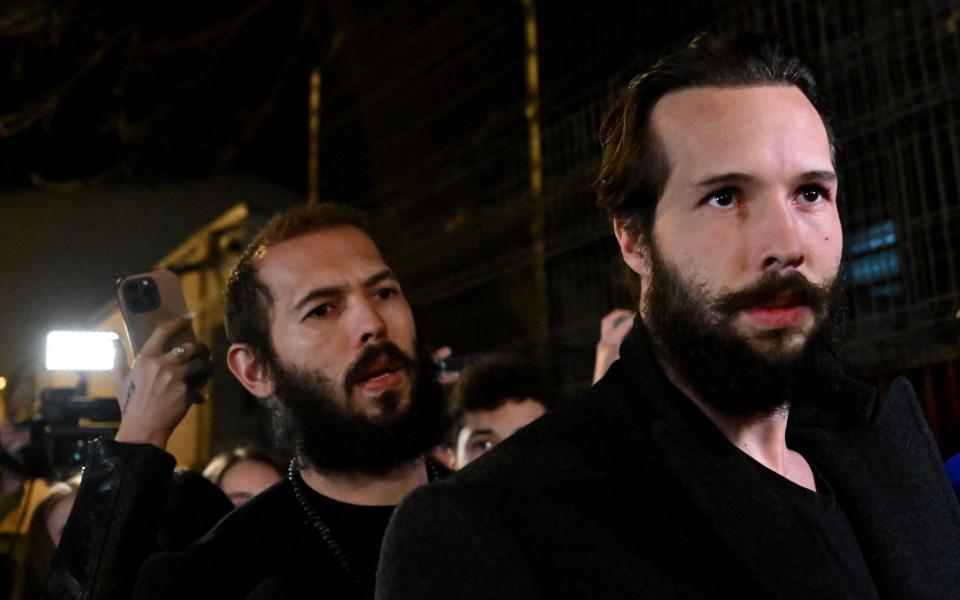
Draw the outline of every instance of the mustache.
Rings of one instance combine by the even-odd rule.
[[[400,365],[402,369],[412,373],[418,364],[416,360],[406,354],[391,342],[386,341],[379,344],[366,346],[352,364],[348,367],[344,376],[344,387],[348,394],[359,379],[378,361],[385,358]]]
[[[723,295],[713,303],[714,310],[723,315],[729,316],[746,309],[770,304],[805,305],[816,313],[821,313],[829,304],[833,295],[836,279],[821,285],[812,284],[807,278],[797,271],[792,271],[785,274],[770,272],[761,277],[755,284],[744,290]]]

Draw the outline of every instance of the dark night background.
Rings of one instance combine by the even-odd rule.
[[[780,35],[815,66],[833,111],[840,144],[851,328],[850,369],[881,386],[903,372],[917,385],[926,414],[945,449],[959,450],[960,253],[960,5],[952,0],[899,2],[889,0],[676,2],[542,0],[536,4],[544,178],[546,294],[535,285],[525,93],[523,10],[520,0],[364,1],[101,2],[9,2],[0,12],[0,179],[2,190],[0,374],[38,355],[48,328],[77,325],[111,299],[114,278],[155,262],[197,229],[239,201],[249,201],[266,214],[306,196],[308,74],[317,65],[323,70],[319,196],[372,209],[390,257],[418,309],[421,338],[468,354],[492,350],[550,351],[547,367],[562,389],[572,393],[588,384],[600,316],[630,301],[608,225],[593,203],[591,185],[598,159],[597,125],[614,92],[654,58],[688,41],[697,31],[764,31]],[[539,338],[538,309],[546,310],[548,339]]]

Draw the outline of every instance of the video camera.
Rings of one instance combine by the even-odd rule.
[[[22,459],[18,469],[7,461],[8,465],[30,477],[50,477],[65,478],[83,464],[86,458],[88,443],[102,435],[112,439],[116,434],[120,419],[120,411],[116,398],[88,397],[82,388],[50,388],[42,391],[39,414],[19,425],[30,429],[30,443],[22,452]]]

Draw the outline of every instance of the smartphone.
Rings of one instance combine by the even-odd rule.
[[[134,354],[138,354],[157,326],[174,318],[185,315],[188,311],[179,279],[174,273],[168,270],[156,270],[148,272],[130,275],[118,280],[116,286],[119,305],[130,344]],[[192,327],[187,326],[167,340],[163,350],[168,351],[178,345],[187,342],[198,343]]]

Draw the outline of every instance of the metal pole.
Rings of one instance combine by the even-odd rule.
[[[545,368],[548,362],[549,318],[548,291],[546,269],[545,219],[547,210],[543,192],[543,174],[540,117],[538,55],[537,25],[535,0],[522,0],[524,16],[525,60],[524,59],[526,90],[525,115],[528,130],[531,210],[530,230],[532,245],[531,265],[534,279],[534,301],[531,307],[531,323],[533,327],[534,348],[541,365]]]
[[[321,86],[322,81],[320,67],[316,67],[312,71],[310,77],[308,132],[309,139],[308,170],[308,190],[307,199],[308,203],[319,203],[319,171]]]

